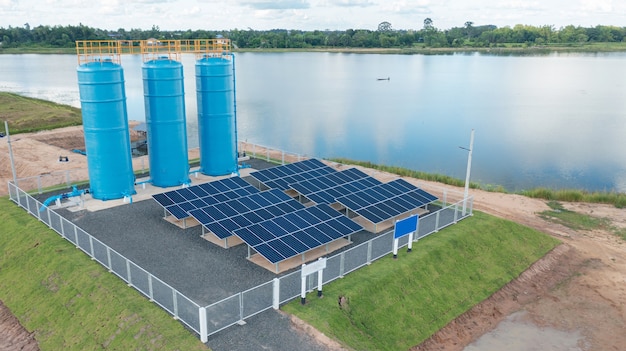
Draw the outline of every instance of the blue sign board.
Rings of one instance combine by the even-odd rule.
[[[394,235],[394,239],[397,239],[409,234],[417,231],[418,221],[418,214],[411,216],[396,222],[395,225]]]

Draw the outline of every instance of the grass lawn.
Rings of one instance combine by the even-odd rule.
[[[13,134],[51,129],[82,124],[81,110],[77,108],[66,105],[57,104],[49,101],[26,97],[11,93],[4,92],[0,92],[0,115],[3,119],[0,131],[4,133],[4,120],[8,120],[9,130],[11,134]]]
[[[0,201],[0,279],[0,297],[25,327],[28,331],[34,331],[41,350],[208,350],[195,334],[184,327],[163,310],[126,284],[40,222],[15,205],[5,196]]]
[[[314,293],[309,294],[306,305],[302,306],[298,300],[283,306],[284,311],[295,314],[325,334],[356,350],[405,350],[420,343],[453,319],[488,297],[517,276],[558,244],[558,240],[529,228],[479,212],[474,212],[474,216],[421,240],[413,246],[413,252],[400,251],[396,261],[389,255],[371,265],[324,286],[324,298],[318,299]],[[347,301],[344,308],[339,307],[339,296],[344,296]]]

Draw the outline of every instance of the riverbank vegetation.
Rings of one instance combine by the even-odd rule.
[[[420,343],[461,314],[485,299],[520,274],[559,243],[556,239],[534,230],[509,221],[475,211],[473,216],[415,243],[411,254],[401,250],[396,261],[389,255],[368,266],[324,286],[322,299],[317,298],[314,293],[308,294],[306,306],[301,305],[299,300],[282,307],[286,312],[294,314],[327,335],[354,350],[406,350]]]
[[[0,259],[0,297],[27,330],[33,332],[42,350],[88,350],[99,349],[122,350],[205,350],[209,349],[193,334],[160,308],[101,266],[25,211],[14,204],[5,196],[0,201],[0,250],[3,254]]]
[[[527,52],[536,53],[559,51],[626,51],[626,27],[598,25],[593,27],[569,26],[557,28],[550,25],[539,26],[521,25],[498,27],[494,25],[476,25],[471,21],[465,22],[462,26],[445,29],[436,28],[434,20],[427,18],[413,29],[394,29],[390,22],[381,22],[376,29],[318,30],[310,31],[281,29],[265,30],[242,29],[220,30],[183,30],[165,31],[154,25],[149,30],[120,28],[116,30],[107,30],[80,25],[56,26],[42,25],[31,27],[28,23],[21,27],[0,27],[0,53],[26,53],[30,52],[53,53],[72,53],[77,40],[142,40],[153,38],[161,40],[213,38],[222,37],[230,39],[235,50],[310,50],[418,54],[443,53],[451,51],[491,51],[509,53]]]
[[[26,97],[16,94],[4,92],[0,92],[0,116],[2,122],[7,121],[9,126],[9,130],[11,134],[40,131],[82,124],[81,109],[48,101],[39,99]],[[4,126],[1,127],[2,131],[4,131]]]
[[[612,192],[592,192],[583,190],[571,189],[565,189],[555,190],[541,187],[533,189],[520,191],[518,193],[527,197],[543,199],[551,201],[580,202],[598,203],[611,204],[618,208],[626,208],[626,193]],[[395,166],[380,165],[365,161],[359,161],[342,158],[333,158],[332,161],[347,164],[351,164],[379,170],[401,176],[433,181],[459,187],[464,187],[464,180],[444,175],[422,172]],[[509,193],[503,186],[484,185],[470,181],[470,188],[494,192]]]

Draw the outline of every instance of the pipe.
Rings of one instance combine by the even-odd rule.
[[[44,212],[45,208],[49,206],[49,204],[57,200],[70,198],[71,197],[79,196],[85,193],[87,191],[85,190],[78,190],[76,186],[72,186],[72,192],[65,193],[53,196],[46,199],[40,208],[40,212]]]

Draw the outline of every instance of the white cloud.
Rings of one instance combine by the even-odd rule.
[[[367,7],[376,5],[371,1],[369,0],[332,0],[328,2],[328,5],[332,6],[349,7]]]
[[[607,13],[613,11],[613,0],[579,0],[581,11],[602,12]]]
[[[254,0],[249,1],[241,1],[241,4],[255,9],[262,10],[275,10],[298,9],[302,9],[309,8],[311,4],[304,0],[282,0],[270,1],[260,0],[262,1]]]

